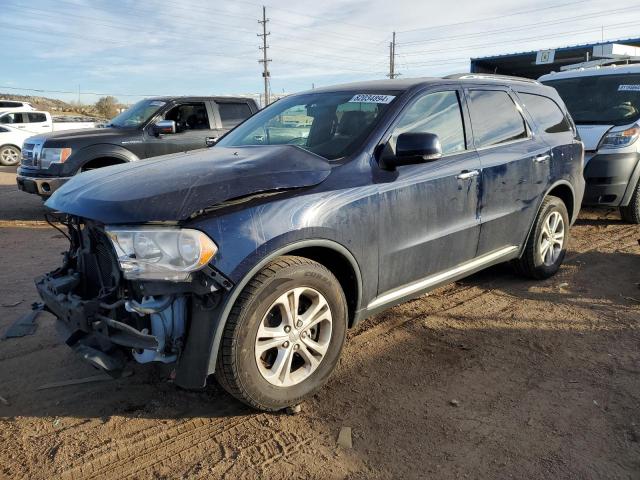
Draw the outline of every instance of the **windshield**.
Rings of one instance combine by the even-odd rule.
[[[227,147],[269,145],[295,145],[330,160],[348,156],[354,153],[372,130],[377,121],[395,98],[395,92],[373,93],[360,94],[356,93],[334,92],[298,95],[282,99],[261,111],[221,139],[217,145]]]
[[[158,112],[158,110],[164,106],[167,102],[156,100],[141,100],[128,109],[116,116],[109,122],[109,126],[124,128],[131,128],[138,127],[144,124]]]
[[[640,74],[622,74],[618,75],[608,75],[586,76],[542,82],[556,89],[565,103],[576,124],[593,124],[624,125],[636,121],[640,116]]]

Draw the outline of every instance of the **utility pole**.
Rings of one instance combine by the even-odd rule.
[[[78,99],[77,101],[79,107],[81,103],[81,87],[79,83],[78,88]]]
[[[267,41],[267,36],[271,34],[267,30],[267,23],[269,20],[266,16],[266,8],[267,7],[263,6],[263,16],[261,22],[259,19],[258,23],[262,24],[263,29],[262,34],[256,34],[260,37],[262,37],[263,42],[263,46],[258,48],[263,51],[263,58],[257,61],[263,65],[263,71],[262,75],[264,80],[264,97],[265,101],[264,106],[266,107],[269,103],[269,81],[270,73],[268,69],[268,63],[272,61],[267,55],[268,46]]]
[[[396,32],[393,32],[392,39],[392,43],[391,41],[389,45],[390,51],[390,62],[389,67],[390,67],[388,75],[390,79],[396,79],[399,74],[395,72],[395,59],[396,53],[395,55],[396,39]]]

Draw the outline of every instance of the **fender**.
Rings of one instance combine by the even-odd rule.
[[[553,189],[561,185],[569,187],[572,194],[573,199],[574,209],[573,215],[574,219],[570,219],[571,224],[576,219],[580,210],[580,203],[577,201],[574,188],[567,180],[562,179],[555,182],[549,187],[541,197],[536,208],[536,213],[534,217],[534,220],[530,226],[524,241],[521,245],[518,257],[520,258],[524,252],[525,248],[535,224],[535,220],[536,220],[540,211],[544,198],[546,198]]]
[[[362,281],[360,269],[355,258],[350,251],[340,244],[334,241],[325,239],[310,239],[292,243],[274,251],[264,258],[249,271],[224,300],[221,306],[223,307],[222,312],[218,319],[213,340],[209,361],[209,374],[213,373],[215,369],[215,364],[217,356],[219,343],[229,314],[236,300],[248,282],[263,268],[273,259],[299,249],[307,247],[316,247],[320,246],[332,249],[346,257],[352,266],[356,275],[358,289],[356,307],[356,312],[360,310],[361,305],[362,285]]]
[[[273,259],[298,249],[310,247],[325,247],[336,251],[348,259],[355,272],[358,290],[356,308],[356,322],[361,308],[362,282],[360,269],[354,256],[346,247],[334,241],[326,239],[309,239],[292,243],[273,251],[250,269],[244,276],[213,310],[209,310],[206,316],[197,320],[193,316],[185,352],[185,357],[181,358],[176,373],[176,383],[185,388],[200,388],[205,385],[207,376],[215,373],[216,362],[220,343],[227,320],[232,308],[243,289],[252,278]]]
[[[21,147],[13,143],[6,143],[4,144],[0,144],[0,148],[3,147],[7,146],[11,146],[16,148],[20,151],[22,150]]]
[[[140,159],[135,154],[123,147],[115,144],[102,143],[88,146],[78,151],[77,156],[74,160],[74,163],[77,163],[79,169],[87,163],[93,160],[104,157],[109,157],[116,158],[125,162],[133,162]]]

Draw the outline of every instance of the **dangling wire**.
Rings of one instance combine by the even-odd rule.
[[[55,229],[67,238],[67,239],[70,243],[70,245],[72,245],[72,241],[70,236],[60,228],[52,222],[57,221],[61,223],[60,218],[56,215],[52,213],[48,212],[44,215],[46,221],[51,227]]]

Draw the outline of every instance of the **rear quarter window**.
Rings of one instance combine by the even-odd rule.
[[[522,101],[525,109],[529,112],[540,129],[547,133],[554,133],[571,132],[572,129],[568,119],[556,102],[549,98],[540,95],[524,93],[517,93]]]

